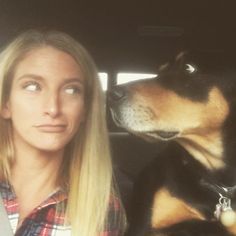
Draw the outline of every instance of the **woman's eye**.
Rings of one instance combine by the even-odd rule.
[[[72,94],[70,95],[77,94],[81,93],[81,89],[77,87],[69,87],[65,89],[65,92],[68,94]]]
[[[28,83],[22,87],[25,89],[25,90],[33,92],[36,91],[40,90],[40,85],[38,83],[32,82],[34,83]]]

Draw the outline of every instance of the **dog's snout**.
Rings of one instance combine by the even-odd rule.
[[[109,101],[113,102],[117,102],[125,98],[127,94],[126,91],[125,87],[117,86],[118,87],[114,87],[108,94],[108,97]]]

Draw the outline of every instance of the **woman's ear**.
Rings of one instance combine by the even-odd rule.
[[[9,103],[6,103],[3,107],[0,113],[0,114],[4,119],[8,119],[11,118],[11,114],[10,110]]]

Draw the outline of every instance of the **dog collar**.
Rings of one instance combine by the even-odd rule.
[[[236,190],[236,186],[230,187],[224,187],[214,184],[210,184],[205,181],[202,178],[201,183],[207,187],[212,190],[219,195],[218,203],[216,204],[214,214],[215,219],[219,220],[224,226],[229,227],[234,225],[235,223],[236,225],[236,214],[231,205],[231,200]]]

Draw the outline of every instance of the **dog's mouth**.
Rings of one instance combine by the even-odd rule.
[[[180,132],[178,131],[165,131],[161,130],[153,131],[146,131],[142,132],[129,129],[127,129],[127,131],[144,139],[147,141],[151,142],[155,142],[159,140],[160,141],[168,141],[172,140],[176,138],[180,135]]]
[[[117,114],[111,108],[111,112],[113,120],[118,127],[121,127],[125,129],[129,132],[137,135],[138,136],[142,137],[145,139],[149,141],[154,141],[158,140],[167,141],[177,138],[179,136],[180,132],[175,130],[171,131],[160,130],[146,131],[145,130],[141,131],[139,130],[133,129],[128,125],[124,125],[117,116]]]
[[[142,133],[147,136],[155,139],[159,139],[165,141],[171,140],[176,138],[176,136],[177,138],[180,132],[178,131],[168,131],[159,130],[155,131],[151,131]]]

